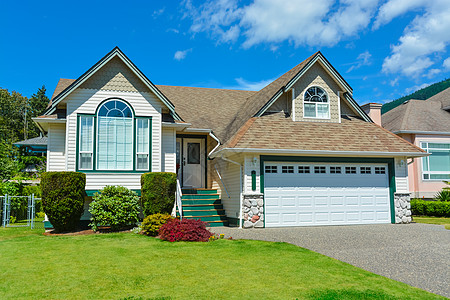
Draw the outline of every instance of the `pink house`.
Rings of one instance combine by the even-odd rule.
[[[426,100],[410,100],[382,115],[382,126],[413,144],[427,151],[430,155],[426,157],[408,159],[408,178],[411,197],[420,198],[433,198],[445,185],[444,180],[450,180],[450,88],[445,90]]]

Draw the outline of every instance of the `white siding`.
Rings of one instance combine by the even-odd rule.
[[[136,116],[152,117],[152,171],[156,172],[161,171],[161,108],[163,104],[151,93],[124,92],[84,89],[77,89],[65,99],[67,106],[67,170],[72,171],[76,171],[76,147],[77,113],[90,114],[95,114],[98,106],[102,102],[106,99],[114,97],[120,98],[128,102],[132,106]],[[125,186],[131,189],[140,189],[140,174],[132,174],[97,173],[93,174],[88,174],[86,189],[94,189],[108,185],[113,185],[117,184]]]
[[[50,124],[48,132],[48,138],[47,161],[47,171],[66,171],[66,164],[65,141],[65,132],[66,124]]]
[[[215,180],[217,185],[219,185],[221,192],[221,200],[225,210],[227,217],[234,218],[239,218],[240,198],[240,168],[238,165],[230,163],[218,158],[214,159],[214,164],[216,164],[225,186],[224,188],[222,183],[215,173]],[[226,191],[227,191],[230,197],[229,198],[225,190],[226,187]]]
[[[165,172],[171,172],[176,173],[176,132],[174,128],[163,128],[162,131],[162,170]]]
[[[408,172],[407,160],[405,156],[400,158],[395,158],[395,176],[396,192],[401,193],[409,193]]]
[[[261,193],[260,186],[260,162],[259,155],[251,156],[247,155],[246,157],[245,155],[244,166],[244,193],[247,194],[259,194]],[[252,177],[251,175],[252,171],[256,171],[256,189],[254,192],[252,189]]]

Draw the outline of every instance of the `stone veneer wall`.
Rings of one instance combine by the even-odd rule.
[[[394,196],[395,221],[396,224],[406,224],[411,222],[412,220],[411,214],[410,193],[395,193]]]
[[[244,224],[243,225],[244,228],[264,228],[264,205],[263,194],[244,194],[243,207]]]

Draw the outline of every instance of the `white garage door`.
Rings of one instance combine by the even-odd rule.
[[[390,210],[388,174],[388,168],[386,164],[338,164],[266,162],[264,166],[265,227],[329,225],[364,224],[390,223]]]

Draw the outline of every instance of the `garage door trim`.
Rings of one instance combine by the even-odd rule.
[[[346,157],[320,157],[310,156],[306,157],[290,156],[282,156],[260,155],[260,192],[264,195],[264,163],[272,161],[273,162],[289,162],[332,163],[383,163],[388,165],[389,197],[390,195],[391,223],[395,223],[395,215],[394,198],[394,194],[396,190],[395,183],[395,177],[394,158],[388,158]]]

